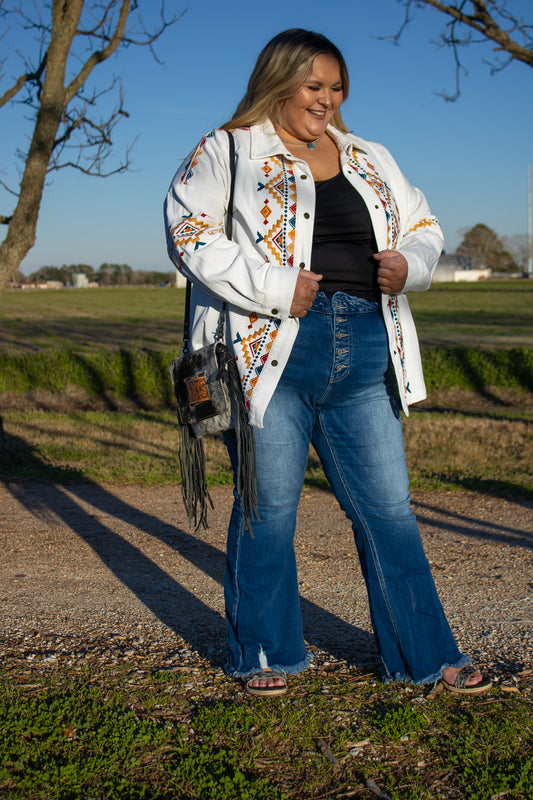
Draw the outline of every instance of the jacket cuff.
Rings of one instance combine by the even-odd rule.
[[[278,267],[272,264],[269,277],[268,286],[263,296],[262,303],[263,311],[266,315],[280,319],[288,319],[290,315],[290,309],[292,304],[296,283],[298,276],[298,268],[290,267]]]

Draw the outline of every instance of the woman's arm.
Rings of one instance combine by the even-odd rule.
[[[220,129],[205,137],[189,158],[185,160],[174,177],[165,201],[165,221],[169,255],[178,270],[213,296],[221,298],[247,312],[254,311],[258,314],[286,318],[290,315],[292,301],[299,270],[274,264],[268,261],[259,250],[228,239],[224,230],[230,183],[228,134]],[[239,164],[237,163],[236,186],[239,181]],[[240,213],[247,213],[244,207]]]

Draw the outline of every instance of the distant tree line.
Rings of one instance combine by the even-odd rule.
[[[146,270],[134,270],[127,264],[104,263],[96,269],[86,264],[65,265],[61,267],[51,266],[43,266],[29,276],[25,277],[18,273],[17,277],[18,283],[22,280],[39,281],[58,281],[67,286],[73,286],[75,282],[75,275],[82,273],[86,276],[89,282],[96,282],[100,286],[147,285],[175,284],[175,273],[170,270],[165,272]]]
[[[528,260],[528,236],[519,234],[509,237],[499,237],[493,229],[481,223],[462,231],[462,240],[455,252],[471,269],[488,268],[497,273],[526,272]],[[175,284],[175,273],[171,270],[166,272],[146,270],[134,270],[127,264],[104,263],[97,269],[85,264],[65,265],[61,267],[44,266],[26,278],[18,270],[14,280],[19,283],[24,280],[39,281],[59,281],[66,286],[75,286],[75,275],[81,273],[85,274],[89,282],[96,282],[99,286],[158,285]]]

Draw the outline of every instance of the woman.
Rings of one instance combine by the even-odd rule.
[[[230,675],[241,678],[249,694],[272,696],[287,691],[287,675],[307,668],[310,658],[303,639],[293,538],[310,442],[314,445],[337,499],[351,521],[367,588],[372,621],[386,680],[426,683],[440,679],[453,692],[480,692],[491,686],[458,650],[439,602],[411,507],[399,409],[426,397],[418,345],[405,291],[427,290],[442,247],[442,233],[421,192],[409,184],[386,149],[348,133],[339,110],[348,93],[348,73],[340,51],[321,35],[296,28],[279,34],[261,51],[246,92],[231,121],[206,136],[176,173],[166,200],[166,226],[171,260],[193,283],[192,348],[212,343],[223,301],[227,302],[227,344],[234,352],[256,441],[259,505],[252,535],[245,535],[242,509],[236,493],[228,534],[225,592]],[[227,132],[232,130],[237,148],[232,242],[223,235],[230,180]],[[235,440],[231,431],[225,439],[235,468]]]

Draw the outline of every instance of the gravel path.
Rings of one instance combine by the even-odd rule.
[[[0,654],[50,663],[81,664],[93,661],[148,658],[162,666],[210,665],[219,669],[224,661],[223,582],[225,531],[231,503],[231,489],[217,486],[211,493],[216,508],[210,515],[210,529],[193,536],[187,526],[178,487],[100,486],[88,484],[64,486],[11,483],[0,488],[3,522],[0,537]],[[462,649],[498,674],[518,672],[533,666],[533,503],[509,501],[471,493],[432,492],[413,496],[426,550],[446,612]],[[306,489],[301,499],[296,547],[306,639],[320,660],[349,662],[367,671],[375,668],[376,660],[365,592],[349,526],[331,493]]]

